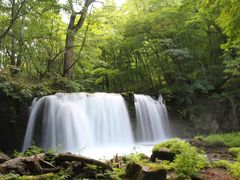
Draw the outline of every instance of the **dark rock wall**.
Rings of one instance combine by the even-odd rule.
[[[174,135],[179,136],[185,137],[189,137],[200,134],[205,134],[221,132],[240,131],[240,108],[237,107],[234,113],[232,105],[228,100],[222,101],[210,98],[205,96],[206,97],[201,97],[197,98],[193,101],[193,105],[188,107],[187,111],[189,112],[184,117],[177,107],[172,104],[168,106],[171,126]]]
[[[28,118],[28,107],[30,103],[28,102],[22,102],[18,99],[15,99],[11,97],[7,96],[2,93],[0,93],[0,150],[9,153],[13,151],[14,150],[21,150],[22,145],[26,127]]]

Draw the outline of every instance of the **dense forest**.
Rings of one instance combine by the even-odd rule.
[[[194,126],[201,126],[202,122],[196,118],[201,112],[222,103],[224,107],[214,108],[216,114],[222,113],[221,117],[216,117],[221,131],[225,128],[228,122],[226,130],[235,130],[240,128],[239,111],[239,34],[239,2],[235,0],[230,1],[220,0],[215,1],[169,0],[128,0],[120,7],[116,7],[115,1],[98,2],[90,1],[69,1],[62,3],[55,1],[1,1],[0,59],[1,77],[1,91],[6,94],[18,98],[26,97],[31,98],[55,92],[77,92],[82,91],[93,92],[97,91],[114,92],[132,92],[149,94],[156,96],[162,94],[169,105],[169,109],[176,111],[179,117],[188,123],[196,122]],[[200,127],[202,132],[208,127]]]
[[[29,107],[34,98],[61,92],[65,93],[78,92],[99,92],[120,93],[131,103],[132,93],[146,94],[156,98],[161,94],[166,102],[169,114],[172,131],[178,136],[187,137],[203,134],[240,131],[240,5],[239,0],[127,0],[120,6],[113,0],[98,1],[94,0],[68,0],[64,1],[54,0],[0,0],[0,149],[6,152],[11,152],[15,149],[20,150],[27,124]]]

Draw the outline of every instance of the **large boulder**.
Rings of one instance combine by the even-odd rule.
[[[157,158],[159,160],[166,160],[170,162],[173,162],[174,158],[175,160],[176,154],[172,152],[171,151],[171,150],[167,148],[163,147],[158,150],[157,151],[153,151],[153,152],[150,158],[150,161],[155,162],[156,162]]]

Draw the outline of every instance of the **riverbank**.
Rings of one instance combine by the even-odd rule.
[[[226,134],[221,134],[196,137],[188,141],[184,141],[176,138],[161,143],[154,146],[150,157],[143,154],[134,153],[124,156],[117,155],[113,158],[109,160],[103,159],[98,160],[82,156],[69,153],[56,153],[52,151],[45,151],[36,147],[32,147],[23,153],[16,153],[10,157],[1,153],[0,160],[0,165],[1,179],[72,179],[76,178],[99,179],[231,179],[236,179],[240,178],[240,133],[230,133]]]

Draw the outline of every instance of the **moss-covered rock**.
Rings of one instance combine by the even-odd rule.
[[[155,162],[156,162],[157,158],[159,160],[166,160],[170,162],[173,162],[174,158],[175,160],[176,155],[173,151],[172,153],[171,150],[167,148],[163,147],[161,147],[161,148],[155,151],[154,150],[150,158],[150,161]]]
[[[143,180],[152,180],[156,179],[161,180],[165,180],[167,175],[167,171],[165,167],[166,166],[161,165],[161,164],[143,163],[144,164],[132,162],[128,164],[127,164],[125,173],[125,177],[130,179]]]
[[[173,167],[179,179],[188,179],[197,174],[198,171],[206,166],[207,162],[206,159],[203,154],[199,153],[196,147],[191,146],[188,142],[175,138],[176,139],[171,139],[165,142],[155,145],[153,149],[153,154],[159,152],[165,148],[166,148],[168,152],[170,152],[174,154],[173,162],[170,163]]]

